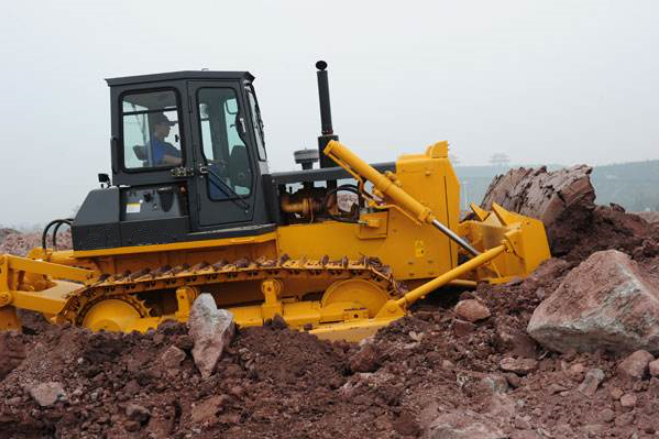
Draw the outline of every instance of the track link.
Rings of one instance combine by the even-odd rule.
[[[253,261],[242,259],[231,262],[222,260],[211,263],[202,262],[193,266],[182,265],[173,267],[165,266],[154,269],[144,269],[137,272],[102,276],[96,284],[79,289],[71,294],[58,317],[77,325],[81,325],[91,305],[105,299],[134,297],[139,293],[155,293],[159,291],[176,289],[183,286],[202,287],[208,285],[259,280],[271,278],[316,279],[334,281],[360,278],[376,282],[393,298],[399,297],[406,292],[404,285],[395,280],[389,267],[383,264],[376,258],[363,257],[357,260],[351,260],[346,257],[331,261],[327,256],[320,259],[292,259],[285,255],[278,259],[259,258]]]

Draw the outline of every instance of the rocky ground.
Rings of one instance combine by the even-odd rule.
[[[539,177],[525,171],[515,176],[516,197],[526,197],[554,218],[546,219],[554,257],[528,278],[497,286],[480,285],[475,291],[444,291],[417,305],[412,315],[395,323],[360,345],[321,341],[308,334],[290,330],[277,320],[262,328],[237,329],[219,348],[219,363],[210,369],[197,348],[205,330],[170,323],[148,334],[93,334],[79,328],[53,328],[34,315],[24,315],[24,333],[0,335],[0,438],[100,437],[115,438],[217,437],[246,438],[529,438],[638,438],[659,436],[659,360],[659,310],[659,227],[616,207],[595,207],[580,168],[579,188],[565,183],[573,197],[561,194],[562,207],[545,208],[553,203],[531,198],[541,196],[552,198],[562,187],[553,176],[539,175],[547,184],[527,184],[525,179]],[[205,312],[224,335],[229,331],[217,309]],[[503,203],[511,191],[498,189],[499,195],[489,200]],[[559,190],[547,191],[548,184]]]

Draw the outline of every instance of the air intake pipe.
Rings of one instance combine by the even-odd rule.
[[[320,167],[325,168],[337,166],[333,161],[322,153],[329,142],[333,140],[338,141],[339,137],[334,134],[332,123],[331,109],[329,91],[328,74],[327,70],[328,64],[321,60],[316,63],[318,87],[322,133],[318,138],[318,145],[320,160]]]

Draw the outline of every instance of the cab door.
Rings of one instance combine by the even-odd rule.
[[[195,170],[191,187],[196,195],[196,230],[235,228],[250,224],[253,220],[256,188],[256,170],[251,137],[246,120],[249,114],[249,108],[243,98],[240,81],[189,81],[188,92],[191,118],[192,152]]]

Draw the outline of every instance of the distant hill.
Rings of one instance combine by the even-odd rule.
[[[611,203],[619,204],[629,211],[642,211],[646,210],[659,211],[659,160],[650,160],[650,161],[616,164],[594,167],[591,177],[597,196],[596,203],[605,205]],[[508,171],[509,167],[493,166],[456,166],[455,170],[461,184],[461,191],[462,209],[467,209],[470,202],[480,203],[490,183],[495,176]],[[549,170],[561,169],[562,165],[546,165]],[[527,165],[526,167],[538,167],[542,165]]]
[[[659,160],[651,160],[653,161],[636,162],[595,167],[592,176],[592,181],[596,191],[597,203],[602,204],[616,203],[631,211],[659,211]]]

